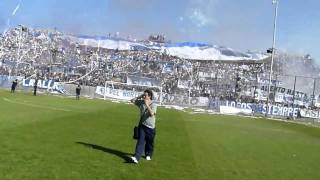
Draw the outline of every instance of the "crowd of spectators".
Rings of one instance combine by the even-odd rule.
[[[229,99],[243,101],[254,101],[256,96],[256,90],[261,85],[259,80],[269,78],[269,68],[270,60],[253,61],[247,60],[240,61],[222,60],[200,60],[184,59],[179,57],[171,56],[162,51],[154,50],[126,50],[110,49],[87,46],[68,40],[67,35],[54,30],[43,30],[31,29],[23,26],[19,26],[4,33],[0,37],[0,75],[22,76],[27,78],[31,76],[36,76],[41,79],[51,79],[61,82],[72,82],[90,86],[104,86],[106,81],[112,81],[126,83],[128,76],[135,76],[154,79],[160,83],[164,93],[177,94],[187,94],[193,96],[213,97],[223,99]],[[275,70],[275,74],[283,72],[287,65],[281,61],[277,61]]]

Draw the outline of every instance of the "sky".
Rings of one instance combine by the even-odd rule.
[[[100,35],[115,34],[119,32],[120,36],[141,39],[145,39],[151,34],[165,34],[168,40],[175,42],[200,42],[229,47],[241,51],[264,51],[272,46],[274,11],[275,7],[270,0],[0,0],[0,32],[20,24],[35,28],[57,28],[60,32],[85,35]],[[320,1],[316,0],[279,0],[278,22],[276,38],[276,48],[286,52],[304,55],[309,53],[320,65],[320,53],[319,49],[320,39]]]

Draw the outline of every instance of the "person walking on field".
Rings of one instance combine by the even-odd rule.
[[[132,162],[137,164],[138,163],[143,152],[144,151],[145,152],[146,160],[151,160],[153,154],[154,148],[154,142],[156,131],[155,125],[157,106],[152,100],[153,100],[153,92],[150,90],[145,90],[143,95],[140,96],[131,100],[132,103],[139,107],[140,111],[140,119],[138,127],[138,137],[135,150],[135,154],[131,158]]]

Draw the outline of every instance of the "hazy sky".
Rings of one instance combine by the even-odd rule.
[[[42,28],[52,28],[56,27],[59,31],[77,34],[96,35],[104,35],[118,32],[123,36],[131,36],[139,39],[144,38],[151,34],[164,33],[169,40],[183,42],[187,41],[202,42],[230,47],[241,51],[252,50],[264,50],[272,46],[273,18],[274,7],[271,0],[0,0],[0,31],[2,32],[7,28],[22,24],[33,27]],[[279,12],[276,47],[285,51],[305,54],[309,53],[320,65],[320,51],[318,50],[320,42],[320,0],[279,0]]]

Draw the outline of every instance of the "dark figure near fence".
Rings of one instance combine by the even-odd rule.
[[[11,89],[11,93],[14,93],[17,85],[18,84],[18,80],[17,79],[13,81],[12,84]]]
[[[38,79],[36,79],[34,85],[34,90],[33,95],[36,96],[37,90]]]
[[[76,99],[79,100],[80,98],[80,96],[81,88],[79,84],[76,88]]]

